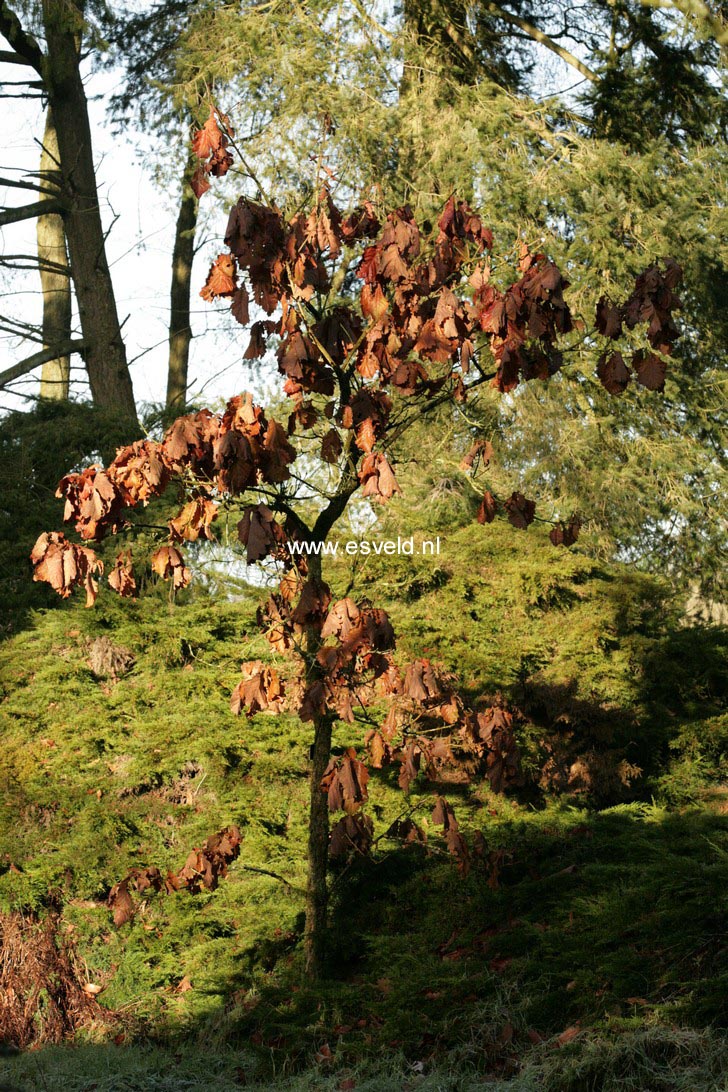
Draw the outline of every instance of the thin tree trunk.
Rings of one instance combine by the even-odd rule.
[[[66,247],[66,240],[62,217],[55,212],[37,217],[37,242],[43,303],[42,331],[44,349],[70,341],[72,312],[71,284]],[[40,397],[51,400],[67,400],[69,395],[70,369],[70,355],[62,354],[42,366]],[[50,191],[57,189],[54,179],[59,173],[59,158],[58,143],[51,110],[48,107],[40,161],[41,184]]]
[[[87,344],[85,359],[94,403],[133,421],[137,420],[133,392],[106,254],[94,165],[87,102],[79,68],[79,51],[83,19],[83,0],[43,0],[43,16],[47,47],[44,73],[58,138],[64,194],[69,203],[65,224],[71,268],[79,310],[83,339]]]
[[[328,902],[327,870],[328,866],[329,822],[328,800],[320,785],[330,758],[332,730],[332,722],[329,716],[324,715],[315,722],[315,726],[310,783],[310,802],[308,852],[308,871],[305,934],[305,967],[307,978],[311,980],[320,979],[325,974],[328,930],[327,916]]]
[[[186,165],[183,173],[181,198],[176,226],[172,265],[170,308],[168,374],[166,401],[167,407],[181,409],[185,406],[187,397],[189,357],[191,339],[190,312],[191,281],[195,239],[198,214],[198,202],[190,186],[190,179],[194,167],[191,159]]]
[[[304,946],[306,978],[313,981],[323,978],[326,967],[328,924],[327,920],[328,902],[327,872],[328,868],[329,821],[328,798],[321,788],[321,782],[330,758],[333,718],[325,713],[314,720],[314,738],[311,755],[309,823],[307,860],[308,868]],[[313,626],[307,633],[307,664],[306,679],[308,686],[321,676],[321,669],[316,658],[321,642],[319,633]],[[321,557],[312,555],[309,564],[308,579],[322,581]]]

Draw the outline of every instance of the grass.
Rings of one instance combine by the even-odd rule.
[[[205,1092],[213,1086],[219,1092],[238,1092],[241,1086],[258,1088],[259,1092],[336,1092],[347,1089],[368,1092],[471,1092],[486,1088],[492,1092],[680,1092],[723,1092],[728,1085],[728,1049],[724,1038],[709,1031],[646,1029],[625,1031],[609,1036],[586,1035],[564,1048],[548,1044],[530,1048],[520,1059],[520,1071],[510,1076],[490,1075],[487,1080],[472,1065],[467,1054],[451,1056],[447,1063],[426,1068],[391,1051],[385,1059],[351,1067],[333,1067],[325,1062],[314,1063],[306,1072],[256,1080],[253,1061],[248,1053],[228,1048],[210,1053],[199,1048],[171,1051],[152,1046],[98,1048],[86,1045],[47,1048],[42,1052],[29,1052],[10,1065],[0,1066],[1,1087],[18,1092],[62,1092],[69,1088],[84,1092]]]
[[[721,630],[683,630],[661,584],[540,544],[497,527],[451,534],[436,582],[423,561],[391,558],[353,574],[358,585],[392,612],[403,658],[426,654],[458,669],[471,696],[501,690],[525,711],[520,740],[530,771],[540,770],[545,742],[562,750],[565,763],[586,752],[643,766],[645,773],[626,786],[606,777],[564,792],[552,781],[504,798],[478,783],[448,793],[465,832],[482,831],[488,855],[461,877],[428,819],[433,787],[417,781],[410,800],[429,832],[428,846],[405,849],[383,837],[372,860],[357,859],[332,866],[331,980],[314,992],[301,979],[308,729],[287,716],[234,719],[227,706],[242,660],[269,654],[253,623],[257,592],[232,601],[185,594],[175,605],[159,587],[132,604],[102,596],[93,612],[72,604],[34,613],[0,647],[0,717],[4,757],[0,779],[0,909],[44,912],[51,898],[62,905],[62,926],[110,1016],[78,1033],[72,1046],[47,1046],[0,1059],[0,1076],[14,1088],[89,1090],[238,1088],[243,1081],[262,1088],[463,1089],[482,1087],[520,1089],[720,1089],[726,1085],[728,825],[724,802],[726,724],[721,692],[726,640]],[[216,892],[139,897],[135,919],[116,930],[104,899],[132,866],[180,867],[190,849],[230,822],[243,830],[242,854]],[[88,663],[88,642],[105,635],[134,654],[135,667],[117,680],[95,677]],[[402,797],[390,772],[373,771],[370,808],[380,836],[402,809]],[[362,735],[358,726],[340,726],[334,744],[341,749]],[[342,564],[330,575],[342,591],[352,576]]]

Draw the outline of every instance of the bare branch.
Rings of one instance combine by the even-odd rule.
[[[85,347],[85,341],[72,339],[44,349],[26,358],[0,373],[0,389],[31,371],[35,368],[49,361],[56,359],[60,356],[67,355],[73,352],[81,352]]]
[[[10,334],[15,337],[20,337],[27,340],[37,341],[42,344],[42,338],[40,328],[37,324],[24,320],[16,319],[10,316],[4,314],[0,314],[0,330]]]
[[[599,77],[572,53],[558,44],[541,30],[525,20],[504,10],[500,5],[494,2],[487,2],[485,6],[497,16],[506,22],[520,28],[532,39],[551,51],[572,67],[591,82],[595,83],[599,82]]]
[[[0,0],[0,32],[10,44],[14,52],[20,59],[13,63],[24,63],[33,67],[39,75],[43,78],[43,69],[44,55],[33,35],[26,32],[23,28],[17,16],[4,0]]]
[[[305,890],[292,884],[284,877],[276,872],[250,865],[242,865],[243,870],[270,877],[279,881],[291,890],[305,894]],[[165,531],[168,529],[165,526]]]
[[[28,269],[36,270],[40,268],[67,276],[71,276],[67,267],[44,258],[40,259],[37,255],[27,254],[9,254],[0,257],[0,266],[5,266],[10,268],[27,270]],[[17,264],[21,262],[28,262],[33,263],[28,265],[22,264]]]
[[[57,194],[57,189],[47,189],[42,186],[30,182],[13,180],[5,177],[0,177],[0,185],[12,188],[16,188],[32,190],[42,193]]]
[[[24,80],[18,81],[4,80],[0,80],[0,86],[4,88],[16,88],[25,87],[31,89],[36,92],[44,92],[44,82],[37,80]],[[24,92],[16,96],[14,92],[7,93],[3,90],[3,97],[20,97],[34,98],[39,96],[35,94]]]
[[[62,213],[66,210],[66,203],[58,198],[54,198],[15,208],[10,208],[0,212],[0,227],[55,212]]]
[[[0,50],[0,63],[5,63],[21,65],[30,65],[30,61],[13,51]]]

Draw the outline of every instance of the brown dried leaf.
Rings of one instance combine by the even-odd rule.
[[[321,790],[327,794],[330,811],[344,810],[352,816],[368,798],[367,784],[369,776],[366,766],[356,758],[356,751],[351,747],[339,761],[332,758],[321,781]]]
[[[599,333],[611,339],[615,339],[619,337],[622,331],[622,325],[620,309],[605,296],[602,296],[597,303],[595,323],[597,329]]]
[[[209,302],[216,298],[234,296],[237,286],[237,269],[235,259],[231,254],[220,254],[211,266],[206,282],[199,294],[204,300]]]
[[[199,164],[196,168],[190,180],[190,185],[198,201],[211,187],[207,169],[203,164]]]
[[[570,520],[565,522],[561,522],[550,531],[549,536],[552,543],[556,546],[562,545],[568,547],[572,545],[577,541],[581,527],[581,519],[577,516],[572,516]]]
[[[130,549],[119,553],[116,558],[114,566],[107,579],[110,586],[122,597],[134,597],[137,589],[132,567],[132,555]]]
[[[600,356],[597,365],[597,375],[605,389],[611,394],[619,395],[625,390],[631,380],[630,372],[625,363],[621,352],[616,351],[610,354],[605,353]]]
[[[246,548],[246,556],[249,564],[261,560],[270,554],[274,554],[277,550],[286,540],[286,534],[282,527],[276,520],[274,512],[261,502],[256,506],[247,506],[242,517],[237,526],[238,536],[241,542]]]
[[[642,386],[651,391],[660,391],[664,390],[667,366],[664,360],[653,353],[648,353],[638,350],[633,354],[632,365],[636,373],[636,381]]]
[[[340,435],[337,429],[331,428],[326,434],[322,440],[321,453],[322,458],[328,463],[333,464],[337,463],[341,455],[343,448],[343,443]]]
[[[421,759],[421,750],[419,746],[415,741],[411,741],[403,751],[399,752],[401,766],[398,781],[399,786],[403,792],[408,793],[411,783],[417,776],[419,770]]]
[[[484,494],[476,516],[477,520],[481,524],[489,523],[494,520],[497,510],[497,503],[496,499],[490,491],[486,491]]]
[[[231,312],[236,321],[243,326],[247,326],[249,322],[249,294],[244,284],[238,286],[233,295],[231,305]]]
[[[487,467],[493,455],[493,448],[492,444],[489,440],[482,438],[478,438],[473,444],[462,460],[460,465],[461,469],[467,470],[472,469],[476,462],[481,463],[483,467]]]
[[[509,521],[513,526],[519,529],[526,529],[534,519],[535,511],[535,502],[526,498],[524,495],[519,492],[515,491],[505,503],[505,507],[507,512]]]
[[[259,712],[279,713],[284,707],[284,686],[277,673],[272,667],[264,666],[261,661],[244,662],[241,668],[243,679],[235,689],[231,697],[230,706],[232,712],[238,716],[244,709],[249,718]]]
[[[329,854],[331,858],[337,858],[353,852],[365,855],[369,852],[373,838],[373,827],[372,820],[367,816],[361,813],[355,815],[349,814],[343,817],[332,827],[329,845]]]
[[[87,594],[86,607],[93,607],[98,591],[98,584],[94,577],[93,573],[103,574],[103,563],[90,548],[78,546],[68,541],[62,533],[58,532],[42,533],[35,544],[30,555],[34,568],[34,580],[49,583],[62,598],[67,598],[75,586],[84,585]]]
[[[401,489],[398,484],[391,466],[384,455],[373,452],[365,456],[359,471],[359,478],[362,484],[362,494],[378,501],[384,501],[390,499],[395,493],[401,494]]]
[[[169,521],[169,527],[173,541],[195,541],[202,535],[210,541],[214,538],[209,525],[218,516],[219,507],[216,503],[203,497],[199,497],[188,502],[174,519]]]
[[[133,918],[135,911],[135,907],[128,890],[129,882],[128,877],[112,887],[108,896],[107,903],[112,911],[114,924],[117,928]]]
[[[162,546],[152,556],[151,564],[152,570],[164,579],[172,578],[174,589],[180,589],[186,587],[191,581],[191,570],[185,566],[183,555],[173,546]]]

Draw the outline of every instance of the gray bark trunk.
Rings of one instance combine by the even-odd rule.
[[[43,16],[47,47],[44,76],[57,133],[64,195],[68,201],[65,224],[71,268],[84,340],[87,345],[85,360],[94,402],[136,423],[137,419],[132,387],[105,250],[105,238],[100,213],[87,104],[79,66],[79,52],[83,15],[83,0],[43,0]]]
[[[62,217],[55,212],[37,217],[37,242],[43,303],[42,331],[44,349],[70,341],[72,312],[71,285],[67,254],[65,233]],[[45,363],[42,368],[40,398],[54,400],[67,400],[69,395],[70,369],[70,355],[63,354]],[[50,107],[47,111],[40,163],[40,177],[45,189],[52,192],[58,189],[57,182],[60,161],[57,138]]]
[[[168,408],[183,410],[187,399],[189,358],[191,341],[190,310],[191,280],[198,211],[198,203],[190,186],[190,179],[194,167],[191,161],[186,164],[182,179],[182,191],[176,227],[173,255],[170,301],[169,349],[166,403]]]

